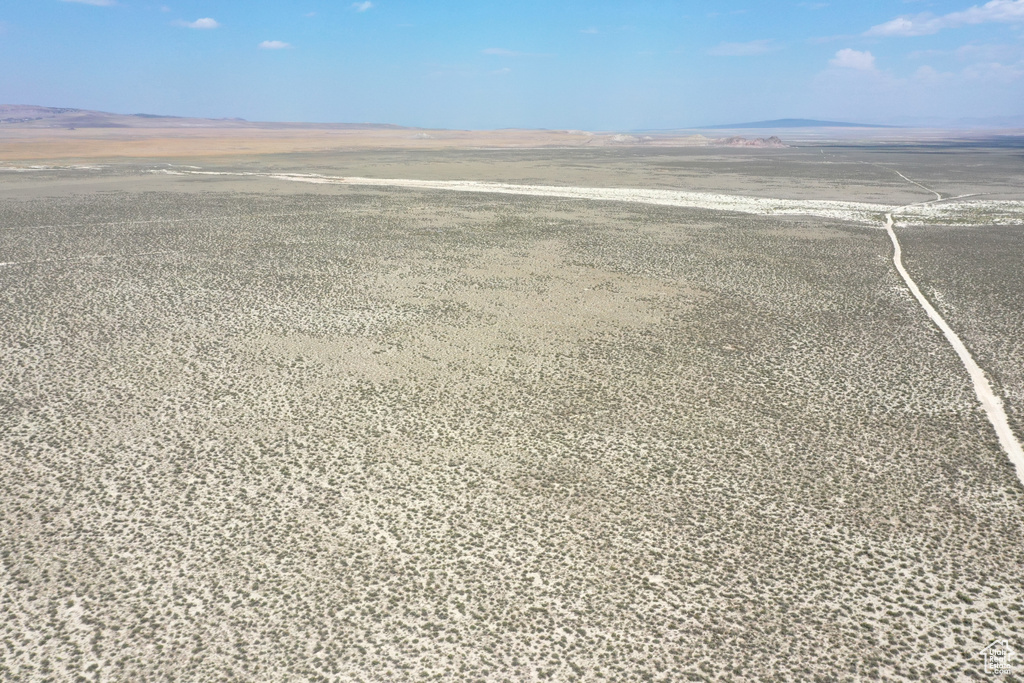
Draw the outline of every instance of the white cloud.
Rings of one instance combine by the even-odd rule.
[[[595,27],[587,27],[589,28],[582,29],[580,32],[584,34],[588,34],[595,35],[599,33],[599,30]]]
[[[115,0],[62,0],[65,2],[74,2],[82,4],[86,4],[96,6],[112,6],[116,4]]]
[[[953,74],[947,73],[941,73],[934,68],[928,65],[923,65],[914,72],[914,78],[918,81],[930,84],[935,84],[953,78]]]
[[[890,37],[897,36],[918,36],[935,34],[944,29],[988,23],[1024,23],[1024,0],[992,0],[980,6],[975,5],[965,10],[938,16],[928,13],[902,16],[871,28],[864,35]]]
[[[200,18],[192,22],[182,22],[182,25],[194,29],[206,30],[219,28],[220,24],[214,19],[208,17],[206,18]]]
[[[960,61],[981,60],[991,62],[1011,62],[1024,60],[1024,44],[1019,45],[1003,44],[983,44],[969,43],[952,50],[940,50],[936,49],[922,50],[914,50],[907,56],[912,59],[946,58],[953,57]]]
[[[873,71],[875,68],[875,57],[868,51],[859,51],[847,48],[838,51],[833,59],[830,60],[829,64],[836,67],[867,71]]]
[[[505,67],[504,68],[498,69],[490,72],[494,75],[504,75],[512,72],[512,68]]]
[[[750,42],[740,43],[722,43],[715,47],[708,50],[707,54],[715,56],[752,56],[764,54],[777,49],[770,40],[755,40]]]
[[[900,17],[875,26],[868,30],[865,35],[874,36],[905,36],[922,35],[936,32],[940,29],[931,30],[931,28],[925,26],[930,22],[935,22],[934,18],[927,18],[926,15],[918,15],[917,19],[906,17]]]
[[[258,46],[261,49],[275,50],[280,49],[285,49],[290,48],[293,46],[286,42],[275,40],[262,41]]]
[[[1008,64],[995,61],[974,63],[956,72],[942,72],[929,65],[923,65],[914,72],[914,79],[921,82],[933,84],[938,82],[953,83],[960,87],[965,87],[969,84],[974,83],[1005,85],[1024,80],[1024,60],[1013,64]]]
[[[1006,84],[1022,79],[1024,75],[1024,63],[1006,65],[998,62],[980,63],[971,65],[964,69],[962,73],[967,80],[1000,83]]]
[[[970,63],[958,71],[940,71],[929,65],[923,65],[914,72],[915,80],[928,83],[945,82],[954,82],[961,86],[971,83],[985,83],[1008,84],[1024,79],[1024,46],[1002,45],[987,45],[967,44],[953,50],[932,50],[920,51],[910,54],[915,58],[935,57],[942,58],[955,57],[958,61]]]
[[[373,2],[367,0],[362,2],[356,2],[352,3],[352,7],[355,11],[360,12],[364,12],[374,7]]]
[[[1024,59],[1024,45],[974,44],[968,44],[955,49],[955,55],[959,60],[981,59],[989,61],[1011,61]]]

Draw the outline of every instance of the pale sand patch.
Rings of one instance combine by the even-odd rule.
[[[1017,225],[1024,224],[1024,202],[1009,200],[983,200],[961,201],[950,200],[940,203],[932,202],[908,206],[899,208],[899,220],[893,224],[900,227],[917,225],[921,226],[937,224],[952,225]]]
[[[261,177],[305,183],[388,187],[482,193],[504,194],[637,203],[728,211],[764,215],[782,214],[795,215],[812,215],[876,225],[879,217],[892,208],[885,205],[831,200],[794,200],[674,190],[550,186],[459,180],[380,179],[376,178],[330,176],[314,174],[202,171],[181,171],[158,169],[151,172],[175,175],[195,175]]]
[[[1007,200],[953,201],[896,207],[881,204],[834,200],[786,199],[658,189],[548,186],[462,180],[433,180],[328,176],[319,174],[203,171],[182,171],[159,169],[150,172],[174,175],[194,175],[260,177],[305,183],[389,187],[467,192],[506,194],[606,201],[614,201],[717,210],[763,215],[809,215],[861,223],[876,227],[882,216],[898,209],[903,220],[899,225],[926,224],[938,221],[948,224],[971,225],[981,223],[999,225],[1024,223],[1024,202]]]
[[[365,311],[353,311],[353,333],[327,339],[296,335],[268,337],[251,342],[287,359],[300,357],[322,363],[336,373],[378,382],[414,377],[429,378],[473,368],[477,371],[466,374],[465,382],[486,382],[488,368],[501,368],[513,361],[540,367],[560,354],[570,352],[581,339],[629,328],[639,328],[658,318],[663,302],[698,299],[704,293],[681,283],[674,287],[656,280],[610,272],[565,261],[565,246],[559,241],[542,241],[519,253],[494,248],[472,254],[467,265],[442,273],[428,271],[426,261],[401,268],[376,271],[366,285],[373,291],[387,292],[391,303],[380,310],[392,312],[367,322]],[[456,319],[430,320],[426,312],[442,304],[456,311]],[[421,333],[411,337],[406,332],[410,315],[419,320]]]

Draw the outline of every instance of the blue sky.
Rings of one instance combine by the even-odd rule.
[[[118,112],[302,121],[386,122],[427,127],[468,128],[532,127],[616,130],[678,127],[788,117],[904,123],[1024,114],[1024,0],[950,1],[670,2],[666,1],[570,2],[522,0],[516,2],[375,0],[364,2],[323,0],[0,0],[0,103],[68,106]]]

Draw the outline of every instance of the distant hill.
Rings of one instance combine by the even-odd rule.
[[[741,129],[802,128],[833,127],[850,128],[893,128],[897,126],[878,125],[806,119],[779,119],[774,120],[699,127],[699,129]]]
[[[140,113],[128,115],[72,108],[50,107],[31,105],[0,105],[0,128],[16,127],[21,128],[173,128],[296,129],[338,130],[349,129],[402,129],[406,127],[389,124],[354,123],[299,123],[277,122],[252,122],[236,118],[222,119],[193,118]]]

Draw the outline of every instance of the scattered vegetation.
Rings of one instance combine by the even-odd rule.
[[[395,189],[289,186],[278,193],[219,191],[215,180],[188,179],[177,192],[145,192],[147,180],[126,180],[120,191],[0,202],[0,298],[0,677],[12,679],[591,680],[955,680],[982,675],[978,651],[998,636],[1024,651],[1024,496],[976,400],[958,359],[900,284],[883,231],[823,219],[745,216],[669,207]],[[908,268],[920,252],[909,238]],[[959,273],[942,251],[939,266]]]

